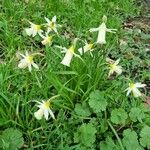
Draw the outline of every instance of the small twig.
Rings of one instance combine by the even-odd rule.
[[[124,126],[123,124],[118,130],[117,128],[117,132],[121,130]]]

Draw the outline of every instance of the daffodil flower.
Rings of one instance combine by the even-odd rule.
[[[50,110],[51,106],[51,101],[56,98],[60,96],[58,95],[54,95],[56,96],[51,97],[49,100],[40,102],[39,101],[35,101],[40,105],[36,106],[40,109],[34,113],[35,118],[39,120],[43,119],[42,118],[42,117],[46,117],[45,118],[47,121],[50,113],[50,115],[54,120],[55,118],[55,117],[51,109]]]
[[[29,21],[30,25],[30,28],[26,28],[25,30],[27,35],[30,36],[35,37],[38,33],[40,36],[43,31],[41,29],[41,25],[38,25],[33,23]]]
[[[57,27],[61,27],[61,25],[57,24],[56,23],[56,16],[54,16],[51,21],[47,18],[45,17],[46,22],[47,20],[47,25],[46,23],[47,27],[48,31],[47,30],[48,33],[52,31],[53,31],[58,34]]]
[[[147,85],[146,84],[142,84],[139,82],[135,83],[129,83],[129,87],[124,91],[127,91],[127,95],[126,93],[127,97],[132,91],[134,97],[138,97],[142,95],[142,93],[137,89],[139,88],[143,88]]]
[[[110,70],[108,76],[109,78],[110,76],[111,75],[115,73],[118,75],[120,75],[122,72],[122,67],[118,65],[120,60],[121,59],[118,59],[115,61],[111,59],[107,58],[106,60],[109,64],[109,68]]]
[[[43,34],[39,35],[44,39],[40,42],[44,45],[48,45],[51,46],[52,42],[52,38],[54,37],[48,35],[48,33],[46,33],[46,36],[42,35]]]
[[[32,66],[37,69],[39,69],[38,65],[34,63],[33,58],[33,54],[28,54],[27,50],[25,55],[24,55],[20,53],[18,53],[22,58],[19,63],[18,66],[19,68],[23,69],[27,67],[28,67],[28,68],[31,73],[32,69]]]
[[[44,116],[47,121],[49,116],[49,113],[54,120],[55,118],[55,117],[51,109],[50,108],[50,101],[49,100],[47,101],[38,102],[39,105],[37,107],[40,109],[34,113],[35,118],[39,120],[41,120],[43,116]]]
[[[79,58],[82,59],[79,55],[74,52],[75,51],[76,43],[77,39],[75,39],[73,45],[72,45],[67,49],[66,47],[56,46],[57,48],[62,49],[61,53],[65,53],[65,55],[62,61],[61,60],[61,64],[62,64],[66,66],[70,67],[70,64],[73,57],[74,56]]]
[[[80,54],[81,55],[86,52],[88,51],[92,52],[90,51],[93,51],[92,47],[93,49],[93,44],[91,43],[87,43],[87,41],[85,41],[85,45],[84,45],[82,49],[82,47],[78,49],[78,50]]]
[[[73,46],[69,46],[71,47],[67,49],[66,47],[56,46],[57,48],[62,49],[61,53],[65,53],[65,55],[62,61],[61,60],[61,64],[65,65],[66,66],[70,67],[70,64],[73,57],[73,55],[77,57],[82,58],[77,54],[75,54],[74,49],[75,51],[75,47],[72,45]]]
[[[94,32],[98,31],[98,35],[97,42],[95,43],[102,44],[106,44],[106,32],[117,33],[114,31],[117,31],[117,29],[109,29],[106,27],[107,17],[105,16],[104,15],[102,21],[103,19],[103,21],[101,25],[97,28],[92,28],[88,31],[93,32]]]

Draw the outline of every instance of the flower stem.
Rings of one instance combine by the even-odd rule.
[[[107,120],[108,124],[112,130],[117,139],[120,146],[122,150],[125,150],[121,141],[121,140],[118,135],[116,131],[110,122]]]
[[[49,99],[47,100],[50,101],[60,96],[61,95],[57,95],[53,96]]]

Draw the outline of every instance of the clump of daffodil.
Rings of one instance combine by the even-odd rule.
[[[43,40],[40,42],[44,45],[48,45],[51,46],[52,42],[52,40],[53,36],[48,35],[48,33],[46,33],[46,36],[45,36],[41,34],[40,36],[41,36]]]
[[[26,51],[25,55],[24,55],[20,53],[17,54],[20,55],[22,57],[18,65],[19,68],[23,69],[27,67],[28,67],[28,68],[31,73],[32,69],[32,66],[37,69],[39,69],[38,65],[34,63],[33,59],[34,55],[35,54],[30,54]]]
[[[129,83],[129,87],[124,91],[127,91],[127,95],[126,93],[127,97],[132,91],[134,97],[138,97],[143,95],[142,94],[138,89],[139,88],[143,88],[147,85],[146,84],[142,84],[139,82],[135,83]]]
[[[55,117],[51,109],[50,110],[51,106],[51,103],[52,99],[53,99],[59,96],[60,95],[55,95],[57,96],[54,96],[48,100],[46,101],[38,102],[38,101],[36,102],[40,105],[36,106],[40,109],[34,113],[35,118],[39,120],[43,119],[41,118],[44,117],[47,121],[50,113],[50,115],[54,120],[55,118]]]
[[[115,61],[111,59],[107,58],[106,60],[109,64],[109,70],[110,68],[108,76],[109,78],[112,74],[117,73],[115,74],[120,75],[122,72],[122,68],[119,64],[118,66],[120,59],[118,59]]]
[[[91,43],[87,43],[87,41],[85,41],[85,45],[82,47],[78,49],[78,50],[80,54],[80,55],[84,55],[82,54],[85,53],[89,51],[91,51],[89,52],[93,51],[93,45],[95,45]]]
[[[71,46],[67,49],[66,47],[56,46],[57,48],[62,49],[61,53],[65,53],[65,55],[62,61],[61,60],[61,64],[65,65],[66,66],[70,67],[70,64],[74,54],[75,57],[79,57],[81,60],[81,57],[77,54],[74,52],[76,47],[77,38],[76,38]]]
[[[102,19],[103,22],[101,23],[103,24],[99,24],[101,25],[97,28],[92,28],[88,31],[93,32],[94,32],[98,31],[98,35],[97,42],[95,43],[101,44],[105,44],[106,42],[106,32],[117,33],[114,31],[117,31],[117,29],[109,29],[106,27],[107,17],[104,15]]]
[[[52,31],[53,31],[58,34],[57,27],[61,27],[61,25],[56,23],[56,16],[54,16],[51,21],[47,18],[45,17],[46,22],[47,21],[46,27],[47,25],[47,31],[48,33]]]
[[[38,33],[40,36],[43,31],[41,28],[41,25],[38,25],[33,23],[29,21],[30,25],[30,28],[26,28],[25,30],[27,35],[30,36],[35,37]]]

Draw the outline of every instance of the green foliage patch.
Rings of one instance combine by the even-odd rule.
[[[149,75],[149,65],[150,61],[149,52],[149,43],[150,37],[148,33],[129,22],[128,18],[136,18],[140,13],[140,9],[133,0],[28,0],[4,0],[0,2],[0,103],[0,149],[5,150],[29,149],[42,150],[138,150],[150,149],[150,124]],[[52,37],[47,39],[45,32],[47,28],[45,17],[55,20],[55,16],[57,17],[56,23],[62,25],[57,28],[57,32],[53,30],[47,35]],[[35,37],[27,35],[26,29],[32,33],[30,26],[39,29],[38,24],[43,31],[42,36],[38,33]],[[67,51],[70,52],[71,63],[66,63],[69,61],[63,61],[66,56]],[[90,44],[86,48],[87,52],[83,52],[86,43]],[[54,27],[55,21],[49,26]],[[97,37],[100,31],[101,36]],[[96,43],[100,40],[100,44]],[[26,51],[31,53],[26,54]],[[100,29],[94,29],[99,27]],[[48,45],[44,44],[48,42]]]

